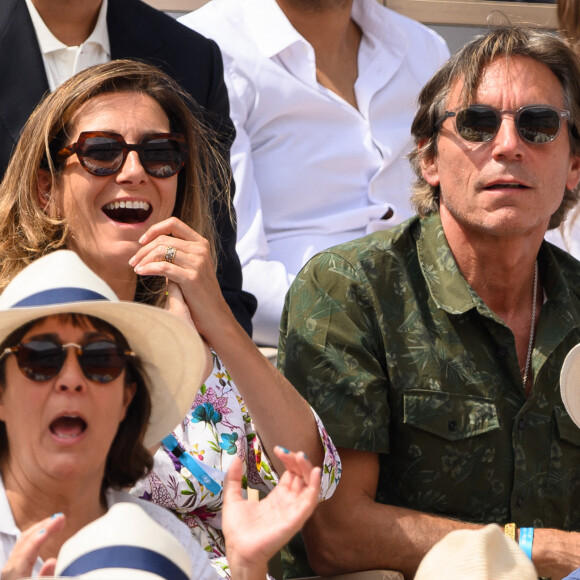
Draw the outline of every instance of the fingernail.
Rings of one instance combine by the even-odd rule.
[[[54,519],[63,515],[63,513],[62,512],[58,512],[54,514],[51,517],[51,519]]]
[[[46,533],[46,531],[43,527],[38,533],[38,535],[42,535],[42,534]]]
[[[143,269],[141,265],[139,265],[134,269],[136,273],[140,273],[142,270]]]
[[[129,265],[133,266],[134,262],[135,264],[135,258],[137,257],[133,256],[129,261]]]
[[[289,450],[281,446],[278,446],[281,451],[286,454],[289,454]]]
[[[139,238],[138,242],[140,243],[144,243],[144,242],[146,235],[144,234]]]

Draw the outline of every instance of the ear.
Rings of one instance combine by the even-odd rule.
[[[430,159],[423,159],[421,162],[421,168],[422,174],[426,182],[433,187],[437,187],[440,185],[440,181],[437,160],[435,156],[434,158]]]
[[[41,208],[46,211],[51,198],[51,194],[52,180],[51,175],[49,171],[45,169],[38,169],[37,174],[37,199]]]
[[[572,155],[570,159],[570,166],[568,176],[566,183],[566,188],[570,190],[574,190],[577,186],[580,181],[580,155]]]

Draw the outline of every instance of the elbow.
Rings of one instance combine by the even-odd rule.
[[[352,549],[352,545],[347,545],[344,534],[339,533],[330,526],[317,526],[311,519],[303,531],[303,535],[310,566],[317,576],[330,576],[342,574],[354,571],[349,560],[349,555]]]

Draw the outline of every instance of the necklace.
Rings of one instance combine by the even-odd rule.
[[[536,260],[534,270],[534,281],[533,294],[532,313],[530,334],[527,354],[525,367],[523,376],[523,380],[524,392],[525,390],[529,372],[533,347],[535,326],[537,296],[538,276],[538,266]]]

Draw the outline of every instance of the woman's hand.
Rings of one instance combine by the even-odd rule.
[[[321,470],[313,467],[303,453],[293,453],[276,446],[275,451],[286,468],[277,486],[260,502],[244,500],[240,484],[242,473],[242,463],[239,458],[235,458],[225,478],[224,493],[223,528],[226,541],[226,551],[232,572],[232,577],[258,575],[265,571],[269,559],[291,539],[302,526],[315,509],[320,486]]]
[[[51,536],[63,529],[65,522],[65,516],[62,514],[56,514],[43,520],[32,526],[22,533],[20,537],[15,544],[10,556],[0,574],[2,580],[17,580],[23,578],[30,577],[42,547]],[[56,562],[56,558],[50,558],[45,561],[40,572],[40,576],[49,576],[54,575]]]
[[[150,227],[139,241],[143,245],[129,262],[137,274],[143,275],[164,276],[168,281],[168,309],[184,319],[190,316],[198,331],[212,344],[210,337],[219,325],[219,318],[226,316],[233,317],[223,297],[216,276],[208,241],[174,216]],[[168,247],[172,247],[176,250],[173,262],[166,261],[165,257]]]

